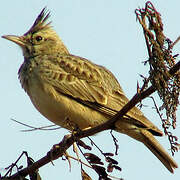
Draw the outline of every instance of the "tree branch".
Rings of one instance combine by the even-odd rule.
[[[24,177],[43,166],[53,160],[57,159],[62,156],[71,145],[79,139],[85,137],[90,136],[105,130],[110,129],[114,126],[114,123],[118,120],[119,120],[130,110],[138,103],[142,100],[150,95],[156,91],[155,87],[151,86],[146,90],[142,92],[138,93],[136,93],[133,97],[117,114],[112,118],[105,123],[97,126],[93,128],[79,132],[69,135],[64,136],[63,140],[58,144],[53,147],[53,149],[48,152],[47,155],[37,161],[30,166],[21,170],[10,177],[7,179],[16,180],[20,180],[22,176],[23,177]],[[176,72],[178,72],[180,68],[180,61],[172,67],[169,71],[172,77]]]

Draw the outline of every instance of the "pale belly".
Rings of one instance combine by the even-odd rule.
[[[28,93],[30,97],[32,102],[36,108],[41,114],[54,123],[64,128],[72,130],[72,127],[76,127],[77,126],[81,129],[83,129],[96,126],[108,120],[104,115],[81,104],[72,99],[61,94],[55,91],[54,88],[48,85],[44,85],[43,88],[38,84],[40,83],[31,83],[31,87],[29,93]]]

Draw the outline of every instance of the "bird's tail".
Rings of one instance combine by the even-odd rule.
[[[141,142],[156,156],[171,173],[173,173],[175,168],[178,168],[178,166],[176,162],[173,159],[165,150],[161,145],[155,138],[153,134],[146,128],[137,127],[137,126],[127,122],[127,120],[125,121],[124,122],[123,119],[121,121],[117,121],[115,125],[117,131],[127,135]]]
[[[142,141],[149,150],[159,159],[168,170],[172,173],[174,172],[173,170],[174,168],[178,168],[178,165],[177,164],[172,158],[165,150],[161,145],[148,130],[142,129],[140,131],[142,135],[144,140],[142,140]]]

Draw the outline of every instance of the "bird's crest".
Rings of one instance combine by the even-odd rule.
[[[50,23],[52,22],[46,23],[47,19],[50,17],[50,13],[51,12],[47,11],[46,7],[42,9],[42,10],[36,19],[34,23],[30,29],[24,34],[26,36],[28,34],[32,33],[32,34],[36,32],[41,30],[42,29],[48,28],[50,27]]]

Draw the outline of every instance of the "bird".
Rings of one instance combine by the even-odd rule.
[[[74,55],[70,53],[62,41],[49,22],[50,12],[47,8],[43,8],[30,29],[23,36],[9,35],[5,35],[1,37],[16,43],[16,44],[21,47],[24,57],[24,61],[18,72],[19,77],[22,87],[28,95],[36,109],[45,117],[53,123],[71,131],[77,128],[81,130],[91,128],[106,122],[110,119],[129,101],[116,78],[109,70],[102,66],[96,64],[85,58]],[[175,161],[166,151],[154,136],[163,136],[163,132],[150,121],[145,116],[137,107],[133,107],[129,112],[120,119],[117,120],[114,125],[114,130],[127,135],[136,140],[144,144],[161,162],[171,173],[174,173],[174,169],[179,167]]]

